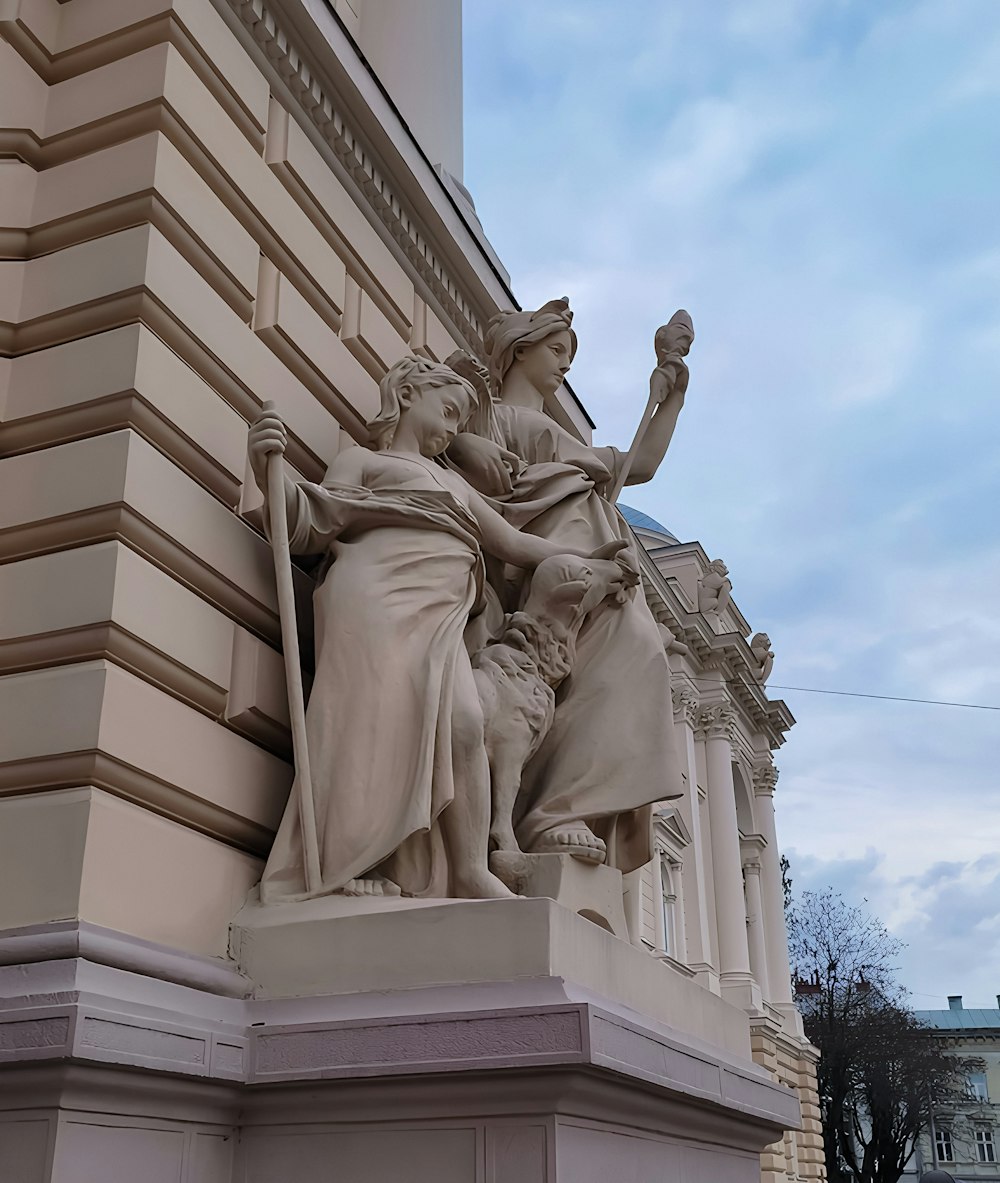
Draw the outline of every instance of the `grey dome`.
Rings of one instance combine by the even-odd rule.
[[[663,539],[664,543],[670,545],[679,543],[677,537],[658,521],[645,513],[619,502],[618,508],[625,520],[634,530],[657,534]]]
[[[933,1170],[924,1174],[920,1178],[919,1183],[955,1183],[954,1177],[945,1171],[937,1170]]]

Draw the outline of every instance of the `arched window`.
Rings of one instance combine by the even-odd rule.
[[[674,881],[675,868],[667,854],[661,851],[658,855],[660,867],[660,898],[661,940],[662,952],[672,957],[677,957],[677,897]]]
[[[683,819],[674,805],[661,805],[654,814],[654,855],[648,867],[646,900],[650,949],[680,966],[687,964],[687,946],[685,926],[685,876],[691,870],[684,865],[685,852],[691,844],[691,836]]]

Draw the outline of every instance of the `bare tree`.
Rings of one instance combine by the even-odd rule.
[[[868,911],[846,904],[838,893],[828,890],[818,893],[804,892],[789,912],[790,948],[797,978],[797,993],[807,1036],[821,1051],[817,1073],[829,1183],[897,1183],[920,1135],[929,1123],[932,1103],[960,1093],[962,1080],[972,1064],[945,1053],[939,1040],[919,1022],[905,1004],[904,992],[895,980],[895,962],[903,946]]]

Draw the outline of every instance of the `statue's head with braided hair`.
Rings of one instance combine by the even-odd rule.
[[[499,396],[504,379],[512,368],[520,362],[531,369],[529,380],[543,396],[554,393],[568,369],[577,349],[577,339],[572,327],[573,314],[565,297],[548,302],[536,311],[515,311],[498,313],[489,322],[484,341],[488,362],[491,386],[494,396]]]

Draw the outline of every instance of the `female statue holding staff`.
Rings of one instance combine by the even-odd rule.
[[[522,849],[529,852],[561,851],[596,861],[607,860],[627,873],[650,859],[650,803],[682,794],[681,773],[673,736],[669,670],[655,622],[642,595],[637,594],[620,611],[603,613],[586,623],[579,637],[575,669],[559,690],[553,726],[523,774],[517,834]],[[448,458],[516,528],[564,546],[591,548],[617,540],[629,543],[621,558],[638,570],[639,558],[624,520],[603,494],[614,484],[624,454],[613,448],[588,446],[573,437],[550,417],[544,406],[568,372],[577,344],[567,300],[555,300],[536,311],[501,313],[490,322],[485,340],[494,405],[490,430],[459,435],[449,449]],[[651,398],[657,404],[646,432],[633,451],[629,484],[651,479],[670,442],[687,386],[687,369],[680,357],[671,357],[672,367],[652,371]],[[520,593],[520,583],[510,586],[501,575],[492,581],[507,609]]]
[[[315,592],[316,672],[305,719],[319,857],[319,884],[306,887],[298,784],[289,800],[261,882],[261,899],[266,903],[340,891],[482,898],[509,896],[511,892],[487,869],[490,787],[481,708],[463,633],[482,590],[484,549],[516,567],[532,568],[546,558],[570,552],[600,560],[615,557],[622,544],[576,549],[517,532],[456,474],[433,462],[479,409],[474,388],[448,368],[411,356],[395,364],[381,381],[381,414],[369,424],[372,447],[350,446],[336,458],[321,486],[284,477],[284,503],[291,553],[329,555],[333,565]],[[250,429],[249,450],[254,476],[266,497],[268,455],[285,451],[285,430],[276,413],[264,412]]]

